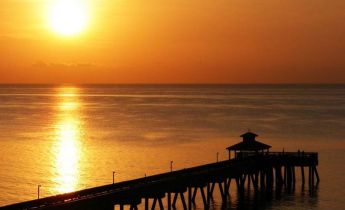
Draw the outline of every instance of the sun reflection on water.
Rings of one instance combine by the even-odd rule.
[[[60,103],[59,109],[60,107],[60,111],[71,111],[75,110],[79,107],[79,103],[74,101],[67,101],[63,102],[61,105]]]
[[[56,142],[54,150],[56,155],[55,162],[56,171],[54,179],[56,183],[55,191],[59,193],[63,193],[70,192],[75,190],[78,184],[79,176],[79,163],[81,156],[80,146],[81,126],[80,116],[79,112],[80,104],[78,100],[77,89],[75,88],[60,88],[58,91],[58,116],[57,121],[55,125],[56,133]]]

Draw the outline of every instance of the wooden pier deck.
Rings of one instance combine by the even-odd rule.
[[[138,209],[138,205],[143,203],[145,210],[159,208],[162,210],[166,208],[170,210],[175,207],[178,199],[180,199],[184,210],[188,210],[192,209],[199,191],[204,205],[204,209],[208,209],[215,189],[220,193],[223,203],[227,202],[230,184],[234,182],[239,193],[243,192],[246,185],[252,184],[255,193],[271,192],[276,188],[294,188],[296,181],[296,169],[300,169],[301,185],[307,180],[311,190],[315,184],[319,182],[319,177],[316,166],[318,165],[318,153],[290,152],[268,152],[259,154],[238,153],[236,158],[228,160],[161,174],[88,189],[60,195],[15,204],[2,207],[0,209],[5,210],[51,210],[55,209],[70,210],[113,210],[116,205],[122,210],[126,204],[133,210]],[[305,168],[309,169],[307,170],[308,179],[305,177]],[[163,205],[163,197],[165,202]]]

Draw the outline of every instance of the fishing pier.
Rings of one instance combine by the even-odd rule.
[[[296,184],[296,176],[300,176],[302,186],[308,181],[309,189],[313,189],[320,179],[317,171],[318,159],[318,153],[300,152],[269,152],[270,146],[257,141],[256,140],[257,135],[250,132],[242,135],[243,141],[226,149],[229,151],[229,160],[204,165],[141,178],[73,192],[6,206],[0,208],[4,210],[102,210],[114,210],[114,208],[122,210],[129,207],[130,210],[138,210],[138,205],[142,205],[145,210],[153,210],[157,208],[161,210],[167,209],[168,210],[175,209],[177,202],[182,203],[183,210],[190,210],[194,208],[196,199],[201,199],[205,210],[210,208],[211,200],[216,193],[219,193],[223,203],[227,202],[230,191],[230,184],[236,185],[237,193],[241,193],[252,185],[255,193],[265,193],[284,188],[289,190],[294,188]]]

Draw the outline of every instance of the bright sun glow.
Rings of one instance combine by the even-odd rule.
[[[50,27],[57,33],[64,36],[72,36],[80,33],[86,28],[88,20],[88,12],[87,5],[86,1],[78,0],[56,0],[51,6],[49,11],[50,21]]]

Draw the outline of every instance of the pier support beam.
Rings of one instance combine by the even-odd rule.
[[[157,202],[157,198],[154,198],[152,205],[151,210],[155,210],[155,207]]]
[[[168,194],[167,199],[168,210],[171,210],[172,205],[171,198],[171,192],[166,193]]]
[[[230,188],[231,180],[229,177],[229,179],[225,179],[224,182],[224,192],[226,196],[230,194],[230,190],[229,192]]]
[[[317,169],[315,165],[314,167],[314,171],[317,179],[317,183],[321,182],[320,181],[319,175]]]
[[[155,210],[157,202],[158,202],[160,209],[160,210],[164,210],[164,206],[163,203],[162,198],[158,197],[159,198],[153,198],[153,202],[151,208],[151,210]],[[145,209],[148,209],[149,205],[148,199],[145,199]],[[134,209],[132,210],[137,210],[138,209]],[[133,209],[129,209],[131,210]]]
[[[293,177],[292,166],[288,165],[287,167],[286,165],[286,175],[287,173],[286,187],[289,191],[290,190],[292,189]]]
[[[191,210],[192,208],[192,187],[188,187],[188,210]]]
[[[312,175],[311,176],[312,181],[312,185],[313,187],[315,182],[314,177],[315,177],[314,175],[315,173],[314,172],[314,168],[315,167],[311,166],[311,171]]]
[[[271,191],[273,187],[273,178],[274,180],[273,173],[273,168],[271,167],[269,168],[267,168],[266,171],[266,190]]]
[[[197,193],[198,188],[196,187],[195,187],[193,192],[192,199],[192,203],[195,204],[195,200]]]
[[[149,198],[145,198],[145,205],[144,203],[145,207],[145,210],[149,210]]]
[[[304,185],[305,181],[305,177],[304,168],[305,167],[301,166],[301,173],[302,185]]]
[[[207,200],[203,187],[200,187],[200,191],[201,193],[204,206],[204,209],[208,209],[208,205]]]
[[[287,179],[287,172],[288,174],[287,170],[287,166],[286,165],[282,167],[284,167],[284,186],[287,187],[288,180]]]
[[[309,166],[309,189],[313,190],[314,189],[315,179],[314,181],[315,167],[313,166]]]
[[[175,193],[172,204],[172,206],[175,210],[176,208],[176,204],[178,196],[178,193]]]
[[[186,210],[188,209],[185,199],[183,192],[176,192],[174,196],[173,202],[172,205],[173,208],[176,209],[176,204],[179,194],[182,202],[183,208],[185,210]]]
[[[266,187],[265,184],[265,174],[264,170],[260,170],[260,187],[261,191],[264,191]]]
[[[278,165],[275,169],[275,175],[276,173],[275,178],[276,187],[281,187],[282,184],[283,186],[283,180],[281,171],[281,167],[279,166]]]
[[[210,198],[213,199],[213,195],[215,184],[215,182],[213,182],[211,183],[210,194]]]
[[[249,182],[249,174],[247,175],[245,174],[243,174],[238,177],[236,179],[237,188],[239,193],[243,193],[245,189],[245,182],[248,175],[248,180]],[[226,182],[224,182],[224,189],[227,195],[230,193],[228,192],[229,186],[226,185]]]
[[[184,210],[187,210],[187,206],[183,192],[180,192],[180,195]]]
[[[210,206],[211,196],[211,191],[210,193],[211,189],[210,183],[208,183],[206,187],[207,193],[207,206],[209,207]]]
[[[162,198],[158,198],[159,206],[160,206],[160,210],[164,210],[164,206],[162,200]],[[137,209],[136,208],[136,210],[137,210]]]
[[[222,200],[223,203],[226,203],[227,201],[227,195],[223,188],[223,186],[221,182],[218,182],[218,184]]]
[[[250,179],[248,181],[253,183],[253,185],[255,193],[259,192],[258,191],[258,187],[255,174],[251,174],[248,178]]]

